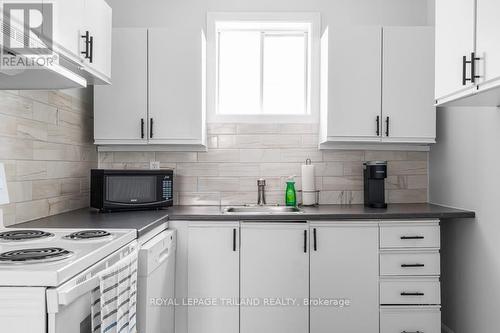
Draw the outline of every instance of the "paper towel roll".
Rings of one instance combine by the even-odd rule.
[[[316,190],[315,185],[315,166],[313,165],[302,165],[302,190],[305,191],[314,191]]]

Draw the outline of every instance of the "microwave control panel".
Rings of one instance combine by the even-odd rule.
[[[171,200],[173,197],[173,192],[172,194],[173,188],[173,186],[171,177],[167,176],[163,178],[162,185],[162,191],[163,199],[166,200]]]

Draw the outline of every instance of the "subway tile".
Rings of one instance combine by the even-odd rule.
[[[30,140],[26,140],[18,139],[14,138],[0,137],[0,159],[10,159],[27,160],[33,158],[33,142]]]
[[[19,95],[38,102],[44,103],[48,103],[49,101],[49,91],[45,90],[19,90]]]
[[[217,176],[219,173],[219,165],[215,163],[177,163],[176,173],[179,175],[184,176]]]
[[[265,163],[261,165],[261,170],[260,175],[264,177],[281,176],[299,176],[301,172],[301,164],[297,163]]]
[[[197,177],[187,176],[183,176],[176,174],[174,174],[174,191],[183,192],[196,192],[198,189],[198,179]]]
[[[8,182],[7,187],[9,195],[10,202],[13,203],[24,202],[29,201],[33,199],[32,190],[32,185],[31,181],[24,181],[20,182]]]
[[[281,159],[280,149],[239,149],[240,157],[240,162],[247,163],[254,163],[275,162],[279,162]]]
[[[88,175],[92,166],[92,164],[88,162],[78,162],[56,161],[47,161],[47,179],[63,178],[84,177]]]
[[[239,162],[240,158],[240,154],[239,150],[235,149],[220,149],[216,150],[210,150],[206,152],[198,152],[198,161],[201,162]]]
[[[357,162],[345,162],[344,165],[344,175],[347,176],[361,176],[363,173],[363,162],[359,161]]]
[[[338,161],[342,162],[351,161],[363,161],[365,156],[365,152],[363,151],[355,151],[339,150],[337,151],[333,150],[323,151],[323,157],[324,161]]]
[[[57,108],[54,107],[46,104],[40,103],[35,101],[34,103],[33,101],[33,119],[39,121],[50,124],[56,125],[58,121],[58,112]]]
[[[16,179],[20,181],[27,180],[39,180],[47,178],[47,162],[41,161],[16,161]]]
[[[241,176],[258,176],[260,173],[260,165],[251,163],[222,163],[218,165],[219,169],[219,175],[224,177]]]
[[[33,117],[33,103],[31,100],[17,96],[4,92],[0,92],[0,113],[14,116],[16,117],[32,119]]]
[[[201,192],[180,192],[179,195],[179,205],[220,205],[220,193],[214,192],[215,193]]]
[[[298,148],[301,144],[301,137],[297,135],[262,135],[260,138],[261,142],[261,146],[265,148]]]
[[[0,160],[0,163],[4,164],[5,171],[6,175],[6,180],[9,181],[16,181],[17,179],[17,172],[16,161],[12,160]]]
[[[55,106],[62,109],[71,110],[72,108],[72,97],[60,91],[49,91],[48,94],[48,104]]]
[[[408,176],[407,177],[408,189],[427,189],[428,187],[428,176],[426,175],[410,175]]]
[[[217,138],[218,143],[218,148],[222,148],[220,149],[227,148],[244,148],[242,147],[238,147],[236,141],[236,136],[234,135],[219,135]]]
[[[409,161],[427,161],[428,159],[428,152],[408,152],[408,157],[407,157]]]
[[[116,162],[146,162],[149,164],[150,161],[155,161],[155,153],[153,152],[142,152],[139,151],[135,152],[114,152],[113,155],[113,161]]]
[[[309,147],[318,149],[319,141],[318,135],[303,135],[300,137],[301,141],[301,146],[304,147]]]
[[[297,123],[293,124],[280,124],[280,127],[279,132],[283,134],[317,134],[319,130],[319,126],[320,125],[311,123],[312,124],[304,124]]]
[[[17,118],[1,114],[0,115],[0,136],[4,136],[15,137],[17,136]]]
[[[257,180],[262,177],[239,177],[239,191],[244,192],[249,192],[254,193],[255,197],[257,194],[258,189],[257,184]],[[278,191],[283,188],[282,183],[281,177],[263,177],[266,182],[266,191]]]
[[[279,133],[280,131],[280,125],[271,123],[270,124],[256,123],[240,123],[242,124],[237,124],[237,134],[270,134]]]
[[[16,204],[16,223],[20,223],[36,219],[45,217],[49,215],[49,205],[48,200],[44,199],[42,200],[30,201]]]
[[[320,194],[320,204],[338,204],[342,205],[361,204],[363,203],[363,191],[322,191]]]
[[[214,149],[218,148],[218,136],[214,135],[208,135],[207,138],[207,145],[208,149]]]
[[[408,187],[408,177],[406,176],[388,176],[385,182],[386,186],[386,189],[407,189]]]
[[[425,175],[428,173],[427,166],[427,161],[393,161],[388,163],[388,175]]]
[[[81,182],[80,178],[68,178],[66,179],[62,179],[61,182],[61,195],[79,194],[81,190]]]
[[[408,153],[404,151],[365,151],[365,160],[368,161],[394,161],[407,160],[408,156]]]
[[[48,137],[48,129],[47,124],[41,122],[35,121],[29,119],[25,119],[19,118],[17,121],[16,130],[17,128],[17,135],[19,138],[26,139],[46,141]]]
[[[390,203],[423,203],[427,202],[427,189],[408,189],[406,190],[388,190],[387,201]]]
[[[256,197],[255,193],[245,192],[224,192],[222,193],[221,194],[221,205],[225,206],[230,205],[238,205],[251,204],[256,203]]]
[[[315,174],[318,176],[342,176],[344,173],[344,164],[341,162],[325,162],[321,163],[315,163]]]
[[[313,162],[321,162],[323,159],[323,155],[321,151],[308,149],[281,149],[280,154],[281,158],[279,159],[283,162],[301,162],[305,165],[306,160],[309,159]]]
[[[33,198],[34,200],[50,198],[62,195],[61,194],[61,180],[38,180],[32,182],[32,186]]]
[[[240,183],[239,178],[235,177],[200,177],[198,180],[198,192],[235,192],[240,190]]]
[[[90,120],[87,116],[86,118],[84,114],[71,111],[63,110],[65,109],[60,109],[58,113],[58,125],[60,126],[81,128],[83,123],[91,121]]]
[[[334,190],[334,191],[355,190],[363,190],[363,181],[361,177],[349,177],[343,176],[345,177],[323,177],[323,190],[329,191]]]
[[[157,152],[156,155],[156,161],[165,162],[196,162],[197,160],[197,153],[195,152]]]

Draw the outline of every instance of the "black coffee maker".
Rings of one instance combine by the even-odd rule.
[[[387,161],[368,161],[363,163],[364,175],[364,203],[366,207],[377,208],[386,208],[387,206],[385,199],[385,180],[387,177]]]

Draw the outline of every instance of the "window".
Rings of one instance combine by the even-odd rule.
[[[315,85],[314,68],[319,63],[319,59],[314,60],[314,48],[315,22],[308,17],[304,20],[300,17],[291,17],[287,20],[286,14],[246,14],[220,13],[218,14],[209,14],[209,93],[213,94],[209,101],[209,122],[211,113],[213,120],[243,121],[247,120],[254,121],[271,120],[285,116],[310,118],[313,114],[315,96],[314,91]],[[210,61],[210,45],[214,46],[212,53],[213,67]]]

